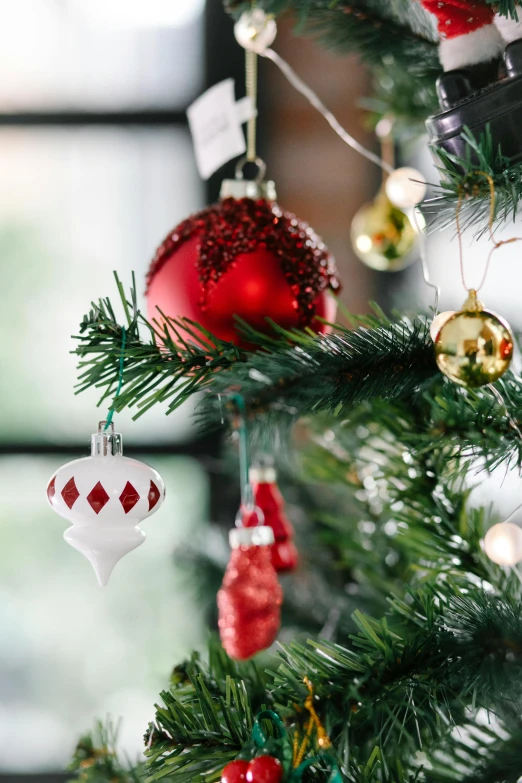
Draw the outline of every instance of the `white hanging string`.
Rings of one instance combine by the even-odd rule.
[[[345,130],[334,116],[326,107],[314,91],[306,84],[301,79],[289,64],[273,50],[267,47],[260,55],[274,62],[294,88],[304,96],[319,112],[343,141],[354,150],[389,174],[393,172],[394,168],[377,155],[364,147]]]
[[[440,293],[440,287],[431,281],[429,273],[429,268],[427,258],[427,241],[424,227],[420,225],[419,218],[417,212],[418,207],[414,207],[412,210],[413,223],[418,236],[419,246],[419,253],[423,278],[426,285],[434,290],[434,302],[433,306],[434,314],[437,315],[438,313]]]

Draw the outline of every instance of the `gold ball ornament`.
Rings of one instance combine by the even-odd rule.
[[[363,205],[354,216],[351,226],[351,241],[354,252],[365,265],[378,271],[400,271],[406,267],[415,260],[416,232],[409,218],[404,212],[393,205],[384,193],[380,192],[374,201]]]
[[[444,374],[457,384],[471,388],[479,387],[495,381],[509,368],[513,353],[514,339],[508,324],[497,315],[484,309],[481,303],[477,300],[476,291],[470,290],[468,298],[464,304],[462,310],[455,313],[445,321],[435,339],[435,350],[437,365]]]

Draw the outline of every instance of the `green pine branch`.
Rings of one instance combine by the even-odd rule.
[[[501,15],[515,20],[519,19],[518,15],[519,5],[518,0],[486,0],[487,4],[494,6],[494,10]]]
[[[357,783],[430,780],[417,763],[418,749],[443,753],[447,759],[459,751],[454,729],[467,726],[482,708],[502,723],[504,736],[514,736],[520,712],[522,636],[519,608],[522,595],[519,581],[488,561],[479,544],[490,519],[484,510],[469,508],[469,469],[477,455],[488,454],[489,465],[520,456],[521,439],[488,389],[469,392],[446,382],[436,371],[424,321],[392,323],[381,315],[360,319],[356,331],[340,330],[334,355],[320,347],[324,340],[305,333],[278,333],[272,339],[248,332],[263,348],[256,353],[232,349],[206,335],[174,342],[158,324],[145,325],[132,295],[125,307],[129,350],[123,365],[135,388],[143,361],[147,372],[159,361],[159,383],[168,383],[167,361],[176,378],[186,359],[192,372],[203,372],[208,416],[218,411],[212,402],[217,389],[241,388],[249,408],[262,421],[294,421],[303,409],[315,414],[308,421],[316,454],[308,454],[317,479],[338,486],[342,503],[332,496],[330,518],[318,526],[317,535],[334,534],[322,542],[331,548],[330,582],[338,571],[341,584],[358,583],[362,589],[390,596],[385,617],[355,612],[348,630],[345,616],[340,616],[331,632],[336,638],[284,645],[281,666],[272,674],[261,673],[253,664],[234,665],[218,647],[211,651],[208,667],[196,656],[174,672],[171,690],[164,692],[146,736],[148,780],[167,778],[184,783],[197,779],[218,781],[223,767],[248,742],[255,713],[266,704],[280,712],[290,734],[303,723],[304,675],[312,680],[317,696],[316,707],[332,740],[345,779]],[[123,332],[107,299],[86,318],[80,343],[84,370],[116,385]],[[513,416],[519,414],[522,394],[520,380],[509,377],[497,384]],[[377,380],[371,369],[372,357],[391,373],[386,382],[387,393],[375,396]],[[343,393],[353,380],[352,399],[333,408],[331,394]],[[427,358],[422,377],[416,379],[414,355]],[[373,519],[373,529],[358,528],[360,519]],[[149,332],[150,343],[140,341],[139,327]],[[350,510],[345,492],[361,505]],[[444,774],[433,759],[430,774]],[[205,374],[204,358],[213,368]],[[108,345],[110,360],[103,359]]]
[[[196,779],[209,782],[219,780],[224,766],[235,758],[244,746],[249,743],[256,714],[272,701],[266,688],[263,674],[254,663],[238,664],[229,659],[217,641],[209,645],[209,663],[204,664],[195,652],[189,661],[174,669],[171,689],[161,692],[162,703],[156,706],[155,722],[150,724],[145,738],[148,776],[147,783],[167,777],[175,779],[177,783],[190,783]]]
[[[144,783],[145,772],[143,763],[131,763],[128,759],[122,760],[118,754],[116,749],[118,734],[118,728],[109,720],[105,723],[97,722],[92,732],[81,737],[75,749],[72,760],[67,770],[75,775],[73,779],[79,783]]]
[[[272,324],[273,336],[256,333],[245,324],[239,325],[249,342],[258,345],[258,351],[243,350],[231,343],[221,342],[193,322],[162,317],[161,322],[148,323],[138,310],[134,290],[128,301],[118,280],[126,318],[126,336],[121,393],[112,401],[119,379],[123,326],[118,322],[109,299],[101,300],[82,321],[75,351],[80,358],[78,392],[94,386],[101,390],[100,405],[110,400],[117,413],[125,408],[136,409],[135,419],[160,402],[165,404],[169,413],[197,392],[206,391],[197,413],[205,426],[220,424],[225,413],[235,411],[230,389],[242,393],[252,424],[252,441],[289,429],[299,417],[323,413],[337,417],[364,401],[374,406],[373,414],[388,418],[413,405],[420,414],[419,430],[415,435],[417,449],[430,449],[436,439],[451,449],[484,457],[489,468],[513,459],[522,464],[521,440],[514,425],[522,425],[522,381],[508,374],[496,384],[507,406],[500,405],[487,387],[473,391],[460,389],[441,375],[436,366],[427,322],[423,319],[389,321],[383,314],[353,318],[354,330],[338,326],[336,332],[322,338],[307,332],[287,332]],[[141,337],[140,328],[148,334],[148,340]]]
[[[477,139],[468,128],[464,134],[467,145],[468,154],[463,160],[434,147],[433,151],[439,159],[442,178],[436,198],[423,204],[423,212],[428,216],[432,216],[433,225],[438,231],[455,224],[456,208],[460,201],[460,224],[463,231],[474,228],[478,237],[484,235],[488,230],[491,197],[488,176],[493,180],[495,192],[494,208],[494,226],[515,219],[520,209],[522,197],[522,164],[509,165],[508,159],[503,156],[500,148],[494,147],[489,125],[485,132]]]

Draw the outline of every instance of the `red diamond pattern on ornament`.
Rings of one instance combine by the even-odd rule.
[[[70,510],[71,509],[80,495],[75,483],[74,477],[72,477],[66,484],[63,488],[61,494],[64,501]]]
[[[51,504],[56,492],[55,483],[56,477],[53,477],[49,484],[47,488],[47,496],[50,502],[51,502]]]
[[[126,515],[128,514],[140,499],[140,495],[131,483],[128,480],[123,491],[119,498]]]
[[[157,504],[160,498],[160,492],[158,488],[155,483],[151,479],[150,483],[150,487],[148,495],[149,511],[151,511]]]
[[[91,491],[87,497],[87,501],[90,505],[96,514],[99,514],[110,498],[100,482],[98,482]]]

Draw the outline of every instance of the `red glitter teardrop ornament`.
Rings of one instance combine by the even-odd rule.
[[[284,500],[276,482],[277,476],[275,469],[271,466],[262,465],[250,469],[250,478],[255,506],[262,510],[264,518],[264,524],[272,528],[275,541],[270,547],[273,567],[278,572],[292,571],[296,568],[298,561],[298,552],[293,540],[293,528],[284,511]],[[244,526],[249,527],[255,527],[258,523],[257,515],[251,513],[244,516]]]
[[[271,333],[267,317],[286,329],[310,327],[319,334],[329,331],[315,316],[331,321],[335,319],[336,301],[328,292],[340,290],[335,263],[320,239],[310,227],[292,214],[283,212],[276,203],[268,198],[226,198],[188,218],[171,231],[157,251],[147,277],[149,318],[157,318],[159,309],[166,315],[174,318],[185,317],[195,321],[221,339],[245,346],[235,328],[234,315],[239,316],[259,331]]]
[[[242,528],[231,531],[232,553],[222,584],[217,596],[219,615],[218,625],[223,646],[229,656],[237,660],[246,660],[258,652],[270,646],[276,639],[280,624],[280,608],[284,597],[272,563],[269,544],[273,542],[273,534],[271,528],[264,526],[254,528]],[[264,542],[259,546],[256,541]]]

